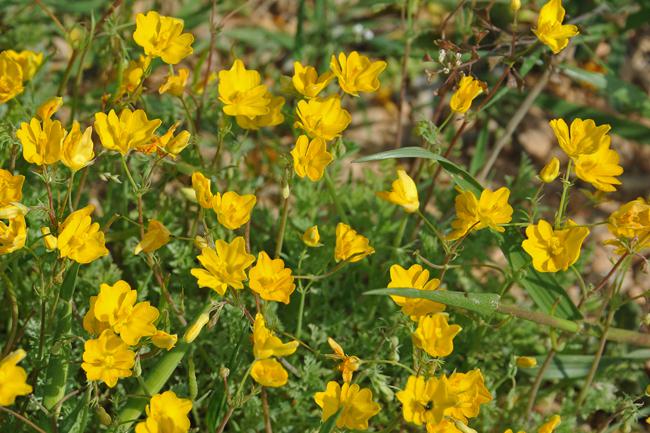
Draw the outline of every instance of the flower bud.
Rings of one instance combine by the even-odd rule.
[[[553,157],[547,164],[547,165],[543,167],[539,174],[540,179],[545,183],[550,183],[554,181],[558,177],[559,173],[560,163],[558,157]]]
[[[197,319],[187,330],[184,335],[183,340],[187,343],[192,343],[199,335],[203,327],[208,323],[209,319],[209,313],[202,313]]]
[[[516,358],[516,363],[518,367],[523,368],[533,368],[537,366],[537,362],[536,358],[532,357],[525,356],[521,356]]]
[[[97,406],[95,410],[98,419],[100,423],[101,424],[105,426],[110,426],[112,423],[112,418],[102,406]]]
[[[47,250],[52,251],[56,249],[57,247],[57,238],[52,235],[49,227],[41,227],[40,231],[43,236],[44,243]]]
[[[518,12],[518,11],[521,7],[521,1],[519,0],[511,0],[510,7],[511,11],[514,13]]]

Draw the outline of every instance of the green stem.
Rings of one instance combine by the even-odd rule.
[[[450,250],[444,237],[431,222],[428,221],[428,220],[421,210],[418,209],[417,213],[418,215],[429,229],[431,230],[438,239],[445,252],[445,254],[449,254]]]
[[[131,173],[127,163],[125,155],[121,155],[121,160],[122,166],[128,179],[130,183],[134,193],[138,194],[139,192],[139,188],[136,183]]]
[[[336,188],[332,179],[327,171],[325,171],[324,179],[330,193],[331,197],[336,209],[340,219],[345,223],[349,225],[349,221],[345,213],[342,205],[339,199],[339,192],[337,192]]]
[[[572,166],[572,160],[569,160],[565,174],[565,175],[562,181],[563,187],[560,203],[555,219],[555,226],[554,224],[556,230],[561,228],[562,221],[565,214],[568,203],[568,197],[569,191],[571,186],[570,177]]]
[[[283,242],[286,229],[289,207],[290,192],[287,192],[286,197],[283,197],[283,203],[280,224],[276,237],[276,241],[275,250],[274,256],[276,259],[280,257],[282,250]],[[284,188],[289,188],[288,183]]]

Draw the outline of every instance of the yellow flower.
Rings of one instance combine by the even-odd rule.
[[[87,127],[82,135],[78,121],[74,121],[71,129],[63,141],[61,155],[61,162],[70,169],[75,172],[85,167],[91,162],[94,156],[92,137],[92,126]]]
[[[42,120],[49,119],[56,113],[63,103],[63,97],[53,97],[47,100],[37,108],[37,117]]]
[[[522,243],[523,249],[531,256],[533,263],[533,267],[540,272],[557,272],[561,270],[566,271],[570,266],[576,262],[579,257],[582,244],[589,233],[588,227],[578,227],[573,221],[569,220],[567,228],[556,230],[545,220],[539,220],[537,225],[531,224],[526,229],[526,234],[527,238]]]
[[[372,400],[372,391],[367,388],[361,389],[358,384],[354,384],[344,383],[342,387],[335,381],[328,382],[325,392],[315,392],[314,399],[317,405],[322,408],[322,421],[325,421],[335,414],[340,411],[335,425],[339,428],[345,428],[353,430],[364,430],[368,428],[368,422],[370,418],[379,413],[381,409],[380,405]]]
[[[487,86],[484,82],[475,79],[471,76],[463,76],[459,83],[458,88],[452,96],[450,102],[450,106],[451,110],[457,113],[465,113],[469,110],[474,99],[486,90]]]
[[[87,264],[109,253],[105,246],[105,242],[104,233],[100,230],[98,222],[93,224],[90,216],[94,210],[94,206],[89,205],[70,214],[63,223],[60,228],[57,244],[61,257],[67,257],[81,264]]]
[[[437,313],[432,315],[428,315],[420,317],[416,331],[412,335],[413,341],[415,346],[422,349],[431,356],[436,357],[444,357],[450,355],[453,351],[453,338],[463,329],[458,325],[449,325],[447,321],[447,313]]]
[[[353,373],[359,369],[361,361],[358,357],[346,355],[342,347],[333,339],[328,337],[328,343],[334,353],[334,358],[341,361],[338,367],[339,371],[341,371],[344,382],[347,383],[351,382]]]
[[[146,408],[146,412],[147,416],[146,420],[138,423],[135,428],[135,433],[186,433],[190,430],[191,425],[188,415],[192,408],[192,400],[179,398],[173,391],[166,391],[152,396],[149,404]]]
[[[180,123],[178,122],[173,125],[161,136],[154,136],[153,143],[158,150],[165,154],[169,155],[174,159],[188,146],[191,135],[188,131],[184,130],[175,135],[174,134]]]
[[[288,373],[278,361],[272,357],[268,359],[254,361],[251,370],[251,375],[254,380],[261,385],[267,387],[283,387],[288,381]]]
[[[0,360],[0,406],[9,406],[14,404],[16,397],[31,394],[32,388],[27,382],[27,375],[24,369],[16,364],[26,357],[25,351],[20,349],[10,353],[4,358]]]
[[[521,7],[521,0],[511,0],[510,7],[511,11],[514,13],[518,12],[518,11]]]
[[[448,239],[453,240],[461,238],[471,231],[478,230],[488,227],[499,232],[503,232],[506,230],[498,225],[509,223],[512,218],[513,209],[508,203],[510,192],[508,188],[503,187],[493,192],[489,189],[483,190],[479,199],[470,191],[461,191],[455,200],[456,219],[450,224],[454,230],[449,234]]]
[[[538,433],[553,433],[553,432],[561,422],[561,417],[558,415],[553,415],[550,419],[539,428]]]
[[[257,130],[261,128],[279,125],[284,121],[284,116],[282,113],[282,108],[285,103],[285,98],[272,96],[268,106],[269,110],[267,114],[256,116],[252,118],[242,115],[236,116],[236,121],[239,126],[244,129]]]
[[[608,219],[608,230],[617,238],[606,242],[608,244],[612,244],[619,247],[617,253],[622,255],[625,250],[620,240],[624,240],[629,243],[632,250],[637,251],[650,247],[650,204],[644,198],[638,198],[634,200],[624,204],[610,215]]]
[[[162,349],[171,350],[176,344],[178,340],[178,336],[175,334],[170,334],[161,330],[157,330],[155,334],[151,336],[152,343],[157,347]]]
[[[170,240],[170,232],[162,223],[156,220],[150,220],[147,231],[139,244],[135,248],[134,252],[136,255],[143,251],[146,253],[152,253],[168,243]]]
[[[212,208],[213,194],[212,196],[211,190],[210,179],[205,177],[202,173],[198,172],[194,172],[192,175],[192,187],[196,194],[196,198],[200,206],[207,209]]]
[[[0,168],[0,218],[11,215],[12,217],[19,213],[16,204],[22,200],[22,188],[24,183],[25,177],[21,175],[14,175],[10,172]]]
[[[440,281],[434,278],[429,281],[429,271],[416,264],[411,266],[408,270],[396,264],[391,266],[390,271],[391,280],[387,286],[389,288],[411,288],[419,290],[439,290]],[[392,300],[402,308],[402,312],[412,318],[412,320],[418,320],[418,318],[427,314],[438,313],[445,310],[445,305],[425,299],[413,298],[391,295]]]
[[[297,91],[308,99],[315,97],[334,79],[334,74],[331,72],[327,72],[319,76],[315,68],[311,66],[303,66],[300,62],[296,61],[294,64],[294,74],[292,78],[292,82],[296,90]]]
[[[351,117],[350,113],[341,107],[341,101],[338,95],[332,95],[326,98],[314,98],[308,101],[302,100],[297,103],[297,113],[298,119],[293,126],[304,130],[306,134],[313,138],[317,137],[327,141],[331,140],[341,135],[342,131],[345,130],[351,121]]]
[[[41,227],[40,231],[43,236],[44,243],[47,250],[52,251],[56,250],[57,246],[57,238],[52,235],[49,227]]]
[[[252,210],[256,203],[256,196],[252,194],[239,195],[237,192],[229,191],[222,195],[218,192],[213,197],[212,202],[212,206],[217,216],[219,223],[230,230],[234,230],[246,224],[250,219]]]
[[[576,118],[571,123],[570,130],[564,119],[553,119],[549,123],[554,132],[560,146],[565,153],[574,160],[582,155],[593,154],[603,146],[609,147],[612,138],[607,134],[612,127],[608,124],[597,126],[594,121],[590,119],[584,120]]]
[[[289,304],[291,295],[296,288],[292,274],[292,269],[285,268],[283,259],[271,259],[266,252],[262,251],[258,256],[256,265],[249,270],[249,286],[251,290],[259,294],[262,299],[269,301],[275,301]]]
[[[466,424],[468,419],[475,417],[479,414],[481,404],[487,403],[492,400],[492,396],[485,386],[483,377],[479,369],[474,369],[467,373],[463,373],[455,372],[449,377],[448,382],[451,393],[456,395],[457,401],[455,405],[445,410],[445,415],[450,416]]]
[[[98,335],[102,333],[105,329],[110,329],[109,323],[98,320],[95,314],[95,307],[97,296],[91,296],[89,303],[90,303],[89,308],[83,319],[83,327],[89,334],[94,335]]]
[[[45,119],[42,123],[37,118],[32,118],[29,123],[22,122],[20,129],[15,133],[23,145],[23,157],[27,162],[38,165],[48,165],[56,163],[61,158],[61,148],[65,133],[64,128],[58,120]]]
[[[22,81],[28,81],[35,75],[43,60],[43,54],[34,52],[29,50],[24,50],[20,52],[17,52],[13,50],[7,50],[3,52],[20,66],[22,73]]]
[[[302,237],[303,242],[310,247],[316,247],[320,246],[320,236],[317,225],[308,228],[304,233]]]
[[[26,230],[26,225],[24,216],[21,214],[17,214],[14,218],[10,219],[8,225],[1,220],[0,221],[0,255],[8,254],[24,247],[27,235]]]
[[[127,108],[121,111],[119,119],[114,110],[110,110],[109,114],[101,113],[95,113],[95,128],[103,146],[107,149],[117,151],[123,155],[134,149],[141,147],[151,142],[155,131],[161,124],[161,120],[157,119],[149,120],[145,112],[140,109],[133,111]]]
[[[244,63],[238,59],[234,61],[230,70],[223,70],[218,73],[219,81],[218,86],[219,100],[225,104],[223,108],[224,113],[231,116],[245,116],[251,119],[257,116],[267,115],[270,111],[271,96],[265,85],[261,84],[261,78],[259,73],[254,70],[246,70]]]
[[[338,79],[339,85],[344,92],[357,97],[359,92],[374,92],[378,90],[380,85],[378,76],[387,66],[386,61],[371,61],[368,57],[361,55],[356,51],[352,51],[347,58],[344,53],[340,53],[337,60],[336,56],[332,55],[330,62],[330,68]]]
[[[305,135],[300,135],[296,142],[295,146],[291,153],[293,160],[294,169],[297,175],[302,178],[306,176],[312,181],[317,181],[321,179],[327,166],[333,159],[332,155],[327,151],[326,144],[324,140],[318,137],[311,140]]]
[[[334,256],[337,263],[345,259],[351,263],[357,262],[374,253],[376,251],[369,244],[369,240],[364,236],[359,234],[347,224],[339,223],[336,228],[336,239],[335,252]]]
[[[562,25],[565,14],[565,10],[562,6],[561,0],[549,0],[541,9],[539,15],[536,29],[533,29],[533,33],[537,36],[539,40],[550,48],[555,55],[560,52],[569,44],[569,39],[579,34],[578,28],[574,25]]]
[[[293,354],[297,349],[299,345],[299,341],[292,341],[284,344],[271,330],[267,328],[264,317],[258,313],[255,318],[253,329],[253,351],[255,358],[259,360],[266,359],[273,357],[281,357]]]
[[[186,68],[180,68],[178,71],[178,75],[173,74],[173,72],[168,75],[165,82],[159,88],[159,94],[169,93],[174,96],[178,97],[182,97],[186,85],[189,77],[189,70]]]
[[[202,313],[190,327],[188,327],[183,337],[184,342],[191,343],[198,337],[204,326],[208,323],[209,319],[209,313]]]
[[[117,383],[118,379],[131,376],[133,367],[135,363],[135,353],[129,349],[127,345],[118,337],[111,330],[107,329],[96,339],[92,339],[85,342],[84,348],[82,368],[86,373],[87,380],[92,381],[102,381],[112,389]]]
[[[455,395],[450,392],[449,385],[446,377],[425,379],[423,376],[410,376],[404,389],[396,393],[396,397],[402,403],[402,413],[405,421],[418,425],[427,424],[435,425],[441,422],[446,410],[453,407],[457,404],[457,399]]]
[[[6,51],[0,52],[0,104],[3,104],[23,92],[23,76],[21,66],[9,56]]]
[[[223,296],[229,286],[235,289],[243,289],[243,283],[246,279],[246,269],[254,262],[255,257],[246,252],[245,242],[244,238],[240,236],[235,238],[232,242],[228,243],[222,240],[217,240],[215,244],[215,249],[207,247],[201,250],[201,254],[197,257],[199,261],[204,268],[193,268],[190,273],[197,278],[199,287],[205,287],[210,288]]]
[[[397,170],[398,179],[392,183],[392,190],[376,193],[379,198],[403,207],[406,212],[411,213],[417,212],[419,208],[419,202],[417,186],[413,180],[405,171],[400,169],[401,170]]]
[[[136,19],[136,29],[133,34],[133,38],[136,43],[143,48],[146,55],[154,57],[160,57],[165,63],[174,65],[178,63],[193,52],[191,45],[195,39],[191,33],[182,33],[184,25],[183,20],[177,18],[162,16],[154,11],[149,11],[146,15],[141,13],[137,14]]]
[[[533,368],[537,366],[537,359],[533,357],[524,356],[520,356],[516,358],[516,365],[521,368]]]
[[[619,161],[619,154],[614,150],[609,148],[608,145],[603,143],[599,149],[593,154],[581,155],[575,160],[576,176],[580,179],[591,184],[595,188],[601,191],[608,192],[616,191],[615,185],[620,185],[622,182],[615,178],[623,173],[623,168],[618,165]]]
[[[138,59],[129,61],[127,66],[123,73],[121,86],[118,90],[118,97],[126,93],[133,93],[137,90],[142,90],[141,84],[146,72],[150,65],[151,61],[151,57],[142,55],[140,55]]]
[[[114,332],[120,336],[124,342],[130,346],[136,346],[142,337],[152,337],[158,331],[153,323],[159,318],[159,310],[151,305],[148,301],[136,303],[137,299],[137,291],[132,289],[127,282],[120,280],[112,286],[104,283],[100,285],[100,292],[94,305],[94,312],[96,319],[109,324]]]
[[[545,183],[550,183],[554,181],[559,175],[560,163],[559,159],[557,157],[553,157],[542,169],[539,174],[540,179]]]

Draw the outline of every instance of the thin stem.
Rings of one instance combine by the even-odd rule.
[[[0,411],[3,411],[13,416],[24,423],[30,427],[34,430],[40,433],[47,433],[47,432],[31,421],[22,415],[8,408],[1,406],[0,407]]]
[[[18,328],[19,309],[15,292],[13,286],[13,284],[4,271],[2,273],[2,278],[5,283],[6,292],[9,302],[11,310],[11,328],[8,334],[7,341],[2,351],[0,359],[4,358],[12,349],[16,336]]]
[[[449,247],[444,237],[430,221],[426,217],[420,209],[418,209],[417,213],[428,228],[432,231],[439,241],[445,252],[447,255],[449,252]]]
[[[332,179],[327,171],[325,171],[324,179],[330,193],[331,197],[336,209],[340,219],[345,223],[349,225],[349,222],[339,198],[339,194],[336,190],[336,187]]]
[[[588,374],[577,400],[576,405],[576,414],[579,412],[590,388],[601,361],[605,347],[609,328],[613,320],[616,309],[612,308],[608,315],[602,334],[599,341],[599,345]]]
[[[121,155],[121,160],[122,166],[129,181],[133,190],[133,192],[137,194],[139,190],[139,188],[136,183],[131,173],[127,163],[125,155]]]
[[[568,196],[571,185],[570,178],[572,167],[572,160],[569,160],[565,174],[565,175],[562,181],[563,185],[563,188],[559,206],[555,218],[555,230],[562,228],[562,221],[566,212],[566,209],[568,205]]]
[[[275,251],[274,256],[276,259],[280,257],[282,250],[283,242],[286,229],[289,207],[290,192],[283,199],[282,213],[281,214],[280,225],[276,236],[276,240]],[[287,184],[286,188],[289,188]]]
[[[548,353],[543,363],[540,367],[538,371],[530,391],[528,402],[525,414],[526,419],[529,419],[536,400],[537,395],[544,375],[549,366],[554,358],[556,353],[555,349],[551,349]]]
[[[270,415],[270,411],[268,401],[268,396],[265,387],[262,387],[261,392],[261,397],[263,410],[265,430],[266,433],[272,433],[272,427]]]

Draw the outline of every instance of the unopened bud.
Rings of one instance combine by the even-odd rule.
[[[104,425],[105,426],[110,426],[112,423],[112,418],[102,406],[97,406],[95,412],[99,420],[100,424]]]
[[[536,358],[532,357],[525,356],[521,356],[516,358],[516,363],[518,367],[523,368],[533,368],[537,366],[537,362]]]
[[[209,313],[202,313],[196,320],[187,330],[184,335],[183,340],[187,343],[191,343],[197,338],[204,326],[208,323],[209,319]]]
[[[547,165],[543,167],[539,174],[540,179],[545,183],[550,183],[554,181],[558,177],[559,173],[560,163],[558,158],[554,157],[547,163]]]
[[[511,0],[510,7],[511,11],[515,13],[521,8],[521,1],[519,0]]]
[[[283,185],[282,196],[284,200],[288,199],[290,195],[290,188],[288,183],[285,183],[284,187]]]

